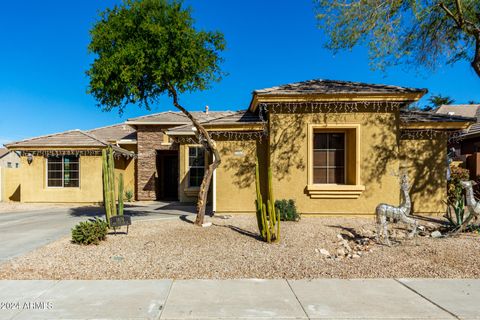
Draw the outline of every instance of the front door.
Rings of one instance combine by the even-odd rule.
[[[179,175],[178,168],[178,161],[179,163],[178,155],[169,155],[164,157],[163,166],[164,166],[163,170],[164,172],[163,181],[164,179],[163,198],[166,200],[178,200],[178,179]]]

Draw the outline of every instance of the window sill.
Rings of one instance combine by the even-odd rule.
[[[185,195],[189,197],[194,197],[198,196],[200,189],[199,187],[187,187],[189,188],[185,188],[184,191]]]
[[[357,199],[362,193],[365,189],[365,185],[348,185],[326,184],[313,184],[311,185],[307,185],[306,190],[307,194],[313,199]]]

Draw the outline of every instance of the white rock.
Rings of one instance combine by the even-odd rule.
[[[341,240],[344,240],[343,236],[341,234],[337,234],[337,238]]]
[[[203,227],[208,227],[212,226],[212,222],[206,222],[201,225]]]
[[[327,250],[322,248],[319,252],[323,255],[328,256],[330,256],[329,250],[328,252]]]
[[[425,226],[420,225],[419,227],[418,225],[418,229],[422,231],[425,231]]]
[[[356,259],[361,257],[359,256],[361,255],[355,254],[351,256],[353,257],[352,258]]]
[[[442,235],[440,231],[435,231],[431,233],[431,237],[434,238],[438,238],[442,237]]]

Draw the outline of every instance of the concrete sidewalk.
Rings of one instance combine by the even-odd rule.
[[[0,319],[414,319],[480,319],[480,280],[426,279],[380,279],[360,280],[319,279],[315,280],[184,280],[177,281],[163,280],[98,281],[0,281]]]

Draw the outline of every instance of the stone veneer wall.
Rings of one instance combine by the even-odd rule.
[[[158,175],[156,165],[156,150],[173,150],[178,148],[175,144],[169,145],[161,144],[164,142],[162,130],[169,129],[165,126],[147,125],[137,125],[137,139],[138,157],[136,163],[136,171],[137,175],[136,180],[136,190],[137,200],[156,200],[156,179],[158,179]]]

